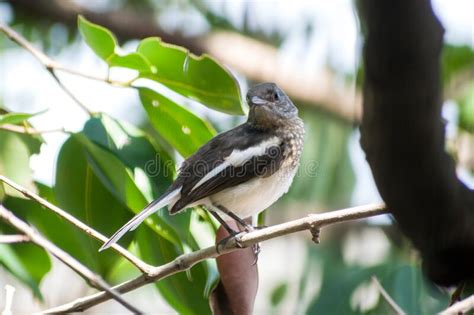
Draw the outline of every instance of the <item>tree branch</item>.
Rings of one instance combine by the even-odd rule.
[[[20,243],[29,242],[30,240],[30,238],[28,236],[20,234],[16,234],[18,235],[0,235],[0,244],[5,244]]]
[[[474,309],[474,295],[471,295],[465,299],[456,303],[449,307],[439,314],[443,315],[464,314],[473,309]]]
[[[99,276],[78,261],[70,255],[45,238],[26,223],[17,217],[2,205],[0,205],[0,217],[5,221],[26,235],[30,241],[38,245],[57,258],[86,280],[90,285],[104,292],[109,297],[114,299],[126,308],[136,314],[140,314],[143,313],[123,299],[115,290],[111,289],[109,285]]]
[[[328,225],[389,213],[383,204],[372,204],[329,212],[316,214],[311,214],[306,217],[280,224],[253,231],[242,235],[239,239],[239,243],[244,247],[248,247],[254,244],[286,235],[306,230],[316,230]],[[166,264],[152,268],[149,272],[136,278],[113,287],[117,292],[124,293],[153,282],[155,282],[177,273],[189,269],[196,264],[206,259],[214,258],[227,253],[240,249],[233,238],[217,251],[215,246],[210,247],[186,254],[180,255],[174,260]],[[70,312],[84,311],[111,298],[104,292],[100,292],[89,296],[83,297],[69,303],[43,311],[43,313]]]
[[[441,117],[442,91],[440,84],[440,54],[442,46],[443,28],[433,12],[429,0],[384,2],[373,0],[362,0],[360,13],[367,29],[364,51],[365,77],[364,88],[364,111],[361,129],[361,143],[366,155],[379,191],[403,231],[421,252],[424,270],[431,279],[439,284],[451,285],[474,277],[472,265],[474,257],[474,193],[456,177],[455,163],[445,150],[445,126]]]
[[[99,232],[95,230],[60,208],[52,204],[46,200],[16,183],[2,175],[0,175],[0,182],[3,182],[14,189],[23,194],[27,198],[35,201],[47,209],[48,209],[55,213],[85,233],[102,242],[106,242],[108,238]],[[138,268],[142,272],[146,274],[153,268],[151,265],[147,264],[118,244],[114,244],[110,247]]]

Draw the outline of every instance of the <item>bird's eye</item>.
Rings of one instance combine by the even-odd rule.
[[[273,96],[273,97],[275,101],[279,101],[279,95],[276,91]]]

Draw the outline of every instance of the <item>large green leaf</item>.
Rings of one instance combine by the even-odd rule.
[[[115,36],[107,29],[99,25],[93,23],[87,20],[83,16],[79,16],[78,21],[78,27],[81,34],[88,46],[111,67],[117,66],[118,67],[124,67],[136,70],[140,72],[146,73],[151,71],[151,66],[147,59],[137,52],[126,54],[121,53]]]
[[[91,155],[90,163],[95,173],[109,189],[120,200],[135,213],[141,210],[152,199],[159,197],[169,187],[175,174],[174,162],[168,154],[142,131],[128,123],[114,119],[102,113],[101,115],[88,121],[84,129],[84,137],[79,137]],[[186,213],[180,216],[170,218],[167,211],[160,210],[157,215],[153,215],[146,221],[160,236],[165,238],[182,248],[182,242],[175,231],[189,230],[190,214]]]
[[[164,96],[149,89],[142,88],[140,91],[140,98],[143,105],[153,126],[167,142],[169,142],[182,156],[187,157],[193,153],[201,146],[212,138],[215,132],[211,125],[188,110],[180,106]]]
[[[0,174],[10,178],[17,183],[33,191],[37,191],[32,179],[32,172],[29,165],[29,159],[32,154],[38,153],[41,145],[41,142],[35,138],[28,135],[18,134],[0,130]],[[5,190],[7,194],[17,196],[22,196],[21,194],[5,185]]]
[[[98,115],[100,116],[90,119],[86,124],[83,132],[87,138],[96,144],[114,154],[133,174],[135,181],[142,191],[147,191],[147,186],[151,186],[153,195],[156,197],[162,194],[172,182],[175,175],[175,163],[171,156],[158,144],[141,130],[132,125],[125,122],[114,119],[104,114]],[[144,180],[137,178],[144,174],[147,176],[147,183],[140,184]],[[148,192],[146,197],[150,197]]]
[[[132,214],[109,190],[94,173],[92,168],[88,161],[88,152],[76,137],[71,137],[65,142],[60,151],[56,169],[55,196],[60,207],[69,212],[77,218],[106,235],[111,235],[120,227],[131,218]],[[84,254],[81,261],[91,268],[106,276],[120,257],[111,251],[97,252],[101,244],[85,234],[77,234],[76,246],[81,246]],[[131,235],[126,235],[121,242],[126,246],[131,242]],[[69,251],[75,248],[64,248]]]
[[[107,151],[95,145],[91,142],[82,134],[74,135],[89,154],[88,162],[95,175],[99,178],[101,182],[114,196],[124,206],[130,209],[135,213],[141,211],[148,203],[148,202],[135,183],[132,176],[131,171],[126,168],[116,157]],[[145,221],[151,227],[162,237],[182,248],[181,242],[177,234],[174,230],[163,218],[158,215],[154,215]]]
[[[209,303],[205,293],[208,274],[207,265],[204,263],[199,263],[193,267],[188,273],[178,273],[154,283],[165,300],[180,314],[210,314]],[[137,233],[138,245],[142,258],[149,263],[155,265],[160,265],[168,262],[172,260],[179,254],[174,246],[170,243],[163,239],[157,239],[150,229],[142,229]]]
[[[158,38],[148,38],[141,41],[137,51],[145,57],[156,70],[156,72],[141,75],[141,77],[145,77],[158,82],[179,93],[185,96],[198,101],[213,109],[232,114],[244,114],[238,83],[228,70],[227,70],[208,55],[196,56],[190,53],[185,49],[181,47],[164,43]]]
[[[152,71],[151,65],[145,57],[139,53],[135,52],[123,55],[114,54],[110,58],[106,59],[110,67],[122,67],[131,69],[139,71],[141,73],[148,73]]]
[[[442,291],[441,288],[435,286],[424,278],[420,267],[406,264],[402,264],[392,269],[382,280],[382,285],[387,292],[400,307],[408,314],[433,314],[438,313],[444,309],[449,304],[449,297],[447,293]],[[380,303],[386,303],[384,301]]]
[[[81,34],[84,39],[90,48],[100,57],[105,60],[114,56],[117,43],[114,35],[107,29],[99,25],[92,23],[84,18],[83,16],[78,16],[78,27]]]

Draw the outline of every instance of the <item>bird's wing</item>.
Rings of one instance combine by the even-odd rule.
[[[103,250],[115,243],[127,232],[134,229],[149,216],[161,208],[171,206],[170,212],[174,213],[194,202],[229,187],[237,185],[257,176],[267,176],[278,168],[282,158],[281,144],[278,138],[252,129],[246,123],[213,138],[193,155],[183,162],[179,176],[166,192],[159,198],[151,203],[116,232],[99,250]]]
[[[283,157],[284,145],[279,137],[254,130],[244,124],[241,128],[237,128],[216,137],[194,155],[184,162],[182,169],[175,185],[181,188],[180,199],[170,208],[170,213],[175,213],[192,203],[230,187],[236,186],[255,177],[265,177],[271,175],[280,167]]]

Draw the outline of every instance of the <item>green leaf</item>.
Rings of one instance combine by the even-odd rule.
[[[42,301],[43,299],[39,286],[41,281],[51,268],[51,262],[47,253],[35,244],[24,243],[22,244],[14,244],[10,245],[4,244],[0,244],[0,264],[17,279],[28,286],[32,291],[34,295]]]
[[[87,20],[82,16],[78,16],[78,22],[79,30],[85,41],[91,49],[111,67],[122,67],[136,70],[142,73],[148,73],[152,71],[151,65],[145,57],[138,52],[134,52],[126,54],[120,54],[120,48],[114,35],[107,29],[99,25],[93,23]]]
[[[156,71],[151,74],[144,74],[140,77],[151,79],[164,85],[180,94],[200,102],[209,107],[219,111],[231,114],[244,114],[239,86],[237,82],[230,72],[208,55],[196,56],[190,53],[185,49],[181,47],[164,43],[158,38],[148,38],[141,41],[137,51],[140,53],[149,61]]]
[[[459,102],[460,113],[459,114],[459,127],[469,132],[474,133],[474,85],[471,85],[467,93]]]
[[[207,265],[203,262],[196,265],[187,273],[178,273],[156,282],[155,285],[165,300],[180,314],[210,314],[209,304],[205,293],[208,274]],[[140,229],[137,234],[138,245],[142,258],[149,263],[155,265],[160,265],[172,261],[178,254],[175,247],[165,240],[155,237],[150,229]]]
[[[283,300],[287,293],[288,289],[288,284],[284,282],[285,283],[281,283],[275,287],[272,291],[270,299],[272,306],[276,306],[281,303],[282,299]]]
[[[468,45],[454,46],[456,45],[445,44],[443,45],[442,62],[442,68],[443,82],[448,83],[452,79],[459,73],[466,71],[474,66],[474,50]]]
[[[43,111],[39,112],[30,114],[26,113],[10,113],[2,115],[0,115],[0,125],[9,124],[18,124],[34,116],[44,113],[46,111]]]
[[[0,184],[0,204],[5,198],[6,194],[5,193],[4,184],[2,181]]]
[[[149,203],[140,191],[133,180],[131,171],[125,168],[121,162],[115,156],[103,149],[95,145],[91,142],[82,134],[74,135],[84,147],[90,155],[88,162],[92,170],[102,183],[122,204],[130,209],[135,213],[139,212]],[[158,215],[154,215],[145,221],[156,232],[162,237],[182,248],[182,244],[177,234],[169,224]]]
[[[135,53],[131,53],[124,55],[120,55],[114,54],[108,58],[108,64],[112,67],[121,67],[136,70],[142,73],[147,73],[152,71],[151,65],[145,57],[139,53],[133,52]]]
[[[105,60],[107,60],[115,55],[115,50],[117,46],[117,42],[113,34],[107,29],[99,25],[93,23],[87,20],[81,15],[78,18],[78,27],[81,34],[85,41],[92,50],[100,57]]]
[[[36,188],[33,182],[32,176],[32,172],[29,165],[29,159],[32,154],[38,153],[41,145],[41,142],[35,138],[28,135],[12,133],[6,131],[0,130],[0,173],[26,188],[35,192]],[[8,186],[4,186],[6,194],[16,196],[22,196],[21,194]]]
[[[200,118],[185,108],[180,106],[169,99],[149,89],[140,88],[140,98],[143,105],[153,126],[165,140],[171,144],[183,157],[187,157],[194,153],[201,146],[208,141],[215,135],[215,131],[208,122]]]
[[[175,162],[165,150],[141,130],[132,125],[125,122],[114,119],[102,113],[98,117],[90,119],[86,124],[83,131],[87,138],[99,146],[109,151],[117,157],[126,167],[132,171],[135,181],[142,191],[145,191],[147,186],[151,186],[153,197],[158,197],[165,191],[172,182],[175,175]],[[144,184],[139,184],[145,180],[136,178],[143,174],[146,174],[148,181]],[[150,198],[151,194],[145,194]]]
[[[419,266],[416,266],[404,264],[392,269],[388,275],[383,278],[382,285],[387,292],[400,307],[408,314],[436,314],[443,310],[449,302],[449,297],[447,293],[436,287],[424,278]]]
[[[88,153],[76,137],[71,137],[65,142],[60,151],[56,168],[55,196],[60,207],[67,211],[82,221],[106,235],[111,235],[120,227],[132,217],[132,213],[104,185],[94,173],[91,166],[88,162]],[[92,239],[87,235],[83,233],[77,235],[76,246],[63,248],[72,252],[80,245],[83,255],[80,260],[88,266],[106,277],[112,268],[120,257],[111,251],[97,252],[101,244],[97,241]],[[120,242],[126,247],[131,242],[131,235],[126,235]]]
[[[0,244],[0,264],[16,278],[28,286],[32,290],[33,294],[41,300],[43,299],[39,287],[41,282],[44,277],[51,269],[51,261],[49,256],[43,249],[32,243],[20,243],[18,244]],[[39,205],[29,200],[13,197],[6,197],[3,204],[17,216],[29,223],[36,223],[30,220],[29,213],[36,213],[43,211]],[[0,234],[18,234],[17,230],[6,224],[0,221]]]
[[[135,213],[141,211],[149,201],[160,196],[171,184],[175,173],[174,162],[168,154],[141,131],[132,125],[112,118],[102,113],[97,117],[89,120],[84,129],[84,136],[77,135],[91,156],[89,162],[94,172],[101,180],[104,185],[125,205]],[[157,215],[152,216],[145,222],[158,234],[176,245],[183,251],[182,243],[176,231],[189,229],[190,216],[186,215],[171,219],[166,211],[160,210]],[[147,199],[142,192],[146,193]]]

